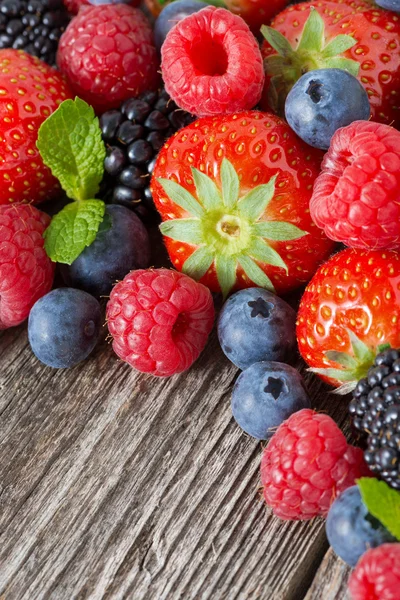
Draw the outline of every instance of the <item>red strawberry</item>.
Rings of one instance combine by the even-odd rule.
[[[44,164],[36,147],[37,133],[40,126],[62,101],[73,96],[60,74],[40,60],[24,52],[11,49],[0,50],[0,183],[0,205],[22,201],[37,203],[49,199],[59,191],[58,182]]]
[[[226,0],[225,3],[226,7],[232,12],[242,17],[256,35],[258,34],[262,25],[269,23],[271,19],[281,11],[288,4],[289,0]]]
[[[284,101],[288,92],[296,81],[306,72],[317,69],[335,67],[345,69],[357,76],[366,89],[369,96],[373,120],[389,124],[400,125],[399,107],[400,67],[399,55],[400,43],[400,20],[396,14],[379,8],[365,0],[321,0],[308,2],[289,7],[276,17],[271,28],[263,27],[263,34],[267,38],[262,47],[262,53],[265,58],[266,80],[262,104],[263,108],[271,107],[278,112],[282,111]]]
[[[343,385],[342,393],[351,391],[358,380],[365,376],[377,353],[387,344],[396,348],[400,347],[400,254],[393,251],[371,251],[347,249],[334,256],[318,270],[308,285],[302,299],[298,313],[297,328],[297,336],[300,353],[309,366],[325,380],[337,387]]]
[[[218,117],[202,118],[176,133],[161,150],[154,170],[151,188],[155,203],[164,221],[161,227],[173,265],[216,291],[222,290],[225,295],[231,290],[255,286],[263,287],[283,293],[309,280],[318,265],[332,248],[332,244],[314,225],[310,217],[308,206],[313,183],[319,171],[320,152],[310,148],[299,139],[282,120],[275,116],[254,111]]]

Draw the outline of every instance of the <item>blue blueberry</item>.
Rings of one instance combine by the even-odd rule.
[[[285,109],[286,118],[291,128],[307,143],[315,148],[329,149],[331,139],[336,130],[358,120],[368,120],[370,115],[370,106],[367,92],[354,76],[341,69],[322,69],[317,71],[308,72],[299,79],[289,93],[286,100]]]
[[[353,486],[344,491],[333,503],[327,516],[326,529],[328,540],[335,553],[353,568],[368,548],[373,548],[382,544],[396,541],[380,522],[369,514],[366,507],[363,503],[358,486]]]
[[[375,0],[377,5],[384,9],[393,11],[398,12],[400,12],[400,0]]]
[[[69,286],[81,289],[97,297],[108,295],[117,280],[122,280],[130,270],[149,267],[150,258],[150,245],[147,231],[141,220],[130,210],[120,205],[111,205],[106,207],[105,228],[98,233],[94,242],[82,252],[78,258],[70,266],[62,265],[60,269],[65,282]]]
[[[28,336],[32,351],[40,361],[49,366],[56,368],[69,368],[83,361],[93,350],[98,340],[101,327],[101,312],[99,302],[89,294],[83,291],[69,288],[61,288],[52,291],[37,301],[30,312],[28,324]]]
[[[208,6],[208,4],[199,0],[176,0],[164,8],[156,20],[154,28],[154,35],[155,45],[159,51],[168,33],[173,26],[187,16],[192,14]]]
[[[296,345],[295,327],[296,313],[285,301],[267,290],[259,288],[251,288],[234,293],[227,301],[221,311],[218,322],[218,335],[221,347],[228,359],[241,369],[245,369],[254,363],[265,360],[285,362]]]
[[[292,414],[302,409],[311,407],[310,399],[304,385],[303,379],[297,370],[290,366],[277,362],[260,362],[254,364],[241,373],[234,386],[231,403],[233,415],[237,423],[246,433],[258,439],[267,439],[272,436],[276,428]]]

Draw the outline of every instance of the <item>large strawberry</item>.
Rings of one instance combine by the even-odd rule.
[[[396,126],[400,126],[400,18],[394,13],[380,9],[367,0],[319,0],[304,3],[289,7],[276,17],[271,28],[263,26],[263,33],[267,41],[263,42],[262,53],[265,59],[266,80],[262,103],[264,109],[271,108],[277,112],[282,112],[285,98],[294,83],[305,73],[312,70],[324,68],[342,68],[357,76],[366,89],[369,96],[373,120]]]
[[[260,286],[283,293],[308,281],[318,265],[332,248],[332,243],[313,225],[308,207],[314,181],[318,173],[321,154],[303,143],[282,120],[275,116],[254,111],[220,117],[202,118],[176,133],[161,150],[154,170],[151,188],[156,205],[164,221],[161,227],[173,265],[216,291],[222,290],[225,296],[231,289]]]
[[[388,344],[396,348],[400,347],[400,254],[393,251],[371,251],[347,249],[332,257],[328,262],[321,266],[308,285],[302,299],[298,313],[297,332],[299,350],[310,367],[324,379],[345,393],[352,390],[358,380],[365,376],[368,369],[383,346]]]
[[[12,202],[24,202],[37,203],[52,198],[60,189],[57,181],[43,162],[36,146],[37,135],[39,127],[53,111],[57,109],[60,103],[72,95],[62,76],[55,70],[37,58],[22,51],[11,49],[2,49],[0,55],[0,205]]]

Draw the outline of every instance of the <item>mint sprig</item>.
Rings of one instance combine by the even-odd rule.
[[[105,214],[105,205],[103,201],[94,199],[99,190],[99,186],[103,176],[106,151],[102,138],[98,120],[92,107],[78,97],[73,100],[66,100],[58,108],[40,127],[38,135],[37,146],[44,162],[59,181],[66,194],[74,201],[55,216],[45,233],[45,248],[49,257],[55,262],[70,264],[80,255],[82,251],[94,241]]]
[[[374,478],[362,478],[357,481],[363,502],[371,515],[381,522],[384,527],[400,542],[400,492],[393,489],[386,483]]]

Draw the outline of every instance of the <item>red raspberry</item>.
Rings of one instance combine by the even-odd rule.
[[[166,89],[175,102],[183,109],[199,116],[210,116],[234,112],[253,108],[260,99],[264,81],[263,63],[259,47],[245,22],[239,17],[224,9],[210,6],[183,19],[170,30],[161,49],[163,77]]]
[[[261,465],[261,479],[264,490],[265,501],[271,506],[275,515],[283,519],[292,520],[307,520],[317,516],[326,516],[330,506],[337,496],[347,488],[355,484],[355,479],[369,472],[364,462],[362,450],[349,445],[340,429],[329,416],[317,413],[310,409],[304,409],[294,414],[279,427],[264,450]]]
[[[349,589],[352,600],[400,600],[400,543],[393,543],[391,544],[384,544],[376,548],[368,550],[360,559],[349,580]]]
[[[337,131],[332,139],[330,148],[322,164],[322,171],[315,183],[310,205],[311,215],[316,224],[325,231],[326,235],[333,240],[340,241],[351,247],[382,249],[400,249],[400,132],[390,126],[367,121],[358,121]]]
[[[167,269],[134,270],[114,287],[107,305],[107,318],[109,331],[113,338],[113,349],[119,357],[140,371],[159,376],[169,376],[187,370],[199,356],[205,345],[214,321],[214,306],[210,291],[204,286],[196,282],[186,275]]]
[[[31,308],[36,301],[51,290],[53,281],[55,264],[49,259],[44,249],[43,233],[50,222],[50,218],[44,213],[29,205],[13,204],[6,206],[0,206],[0,330],[19,325],[28,317]]]
[[[156,89],[159,81],[157,53],[153,41],[153,34],[148,20],[140,10],[123,4],[112,5],[82,7],[77,17],[72,20],[61,38],[58,51],[57,62],[60,69],[66,76],[76,94],[94,107],[98,113],[117,107],[126,99],[137,96],[147,90]]]

